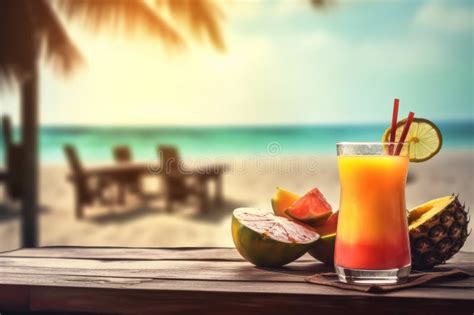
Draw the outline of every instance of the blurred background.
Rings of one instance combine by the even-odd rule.
[[[38,245],[189,246],[232,246],[230,219],[233,208],[244,206],[271,209],[270,199],[277,186],[302,194],[317,185],[336,211],[339,197],[335,144],[339,141],[379,141],[390,123],[393,98],[400,98],[400,118],[411,111],[438,124],[444,138],[440,154],[425,163],[411,164],[411,180],[407,186],[407,208],[456,192],[468,206],[474,201],[474,76],[474,2],[458,0],[370,1],[251,0],[217,1],[183,0],[141,1],[126,0],[106,1],[69,0],[57,1],[0,0],[0,50],[0,112],[4,133],[12,135],[0,137],[0,174],[0,178],[0,251],[18,248],[27,239]],[[193,179],[163,176],[155,167],[171,156],[187,165]],[[33,26],[24,26],[18,16],[27,12]],[[202,202],[203,193],[212,196],[212,202]],[[28,216],[22,212],[26,191]],[[24,143],[22,153],[14,152],[19,143]],[[464,249],[474,250],[471,237]]]

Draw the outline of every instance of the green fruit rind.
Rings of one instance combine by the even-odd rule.
[[[336,234],[330,234],[321,237],[310,249],[308,253],[319,261],[323,262],[325,264],[333,266],[334,262],[334,253],[336,237]]]
[[[279,267],[294,261],[304,255],[314,244],[317,240],[307,243],[288,243],[275,240],[264,234],[260,234],[241,223],[234,215],[232,218],[232,235],[234,243],[238,251],[246,260],[259,267]]]

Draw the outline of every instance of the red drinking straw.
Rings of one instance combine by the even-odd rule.
[[[406,120],[406,122],[399,141],[395,152],[395,155],[399,155],[401,151],[409,130],[415,114],[413,112],[409,112],[409,114]]]
[[[398,116],[399,100],[400,99],[395,98],[394,100],[392,116],[392,121],[389,140],[391,143],[395,142],[396,132],[396,128]],[[393,144],[390,144],[389,147],[389,154],[392,155],[393,153]]]

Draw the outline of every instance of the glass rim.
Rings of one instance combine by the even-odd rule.
[[[409,142],[375,142],[377,141],[369,142],[357,142],[343,141],[341,142],[336,142],[336,144],[337,146],[342,145],[397,145],[401,144],[404,145],[408,145],[411,143]]]

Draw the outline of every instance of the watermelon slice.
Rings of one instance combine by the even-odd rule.
[[[332,213],[328,219],[327,220],[327,221],[320,225],[316,226],[312,227],[316,232],[322,236],[325,236],[331,234],[335,234],[337,230],[338,212],[337,210],[336,212]]]
[[[291,218],[302,222],[312,226],[316,226],[321,224],[325,222],[332,213],[331,207],[322,194],[316,187],[311,190],[302,197],[293,203],[285,212]]]

